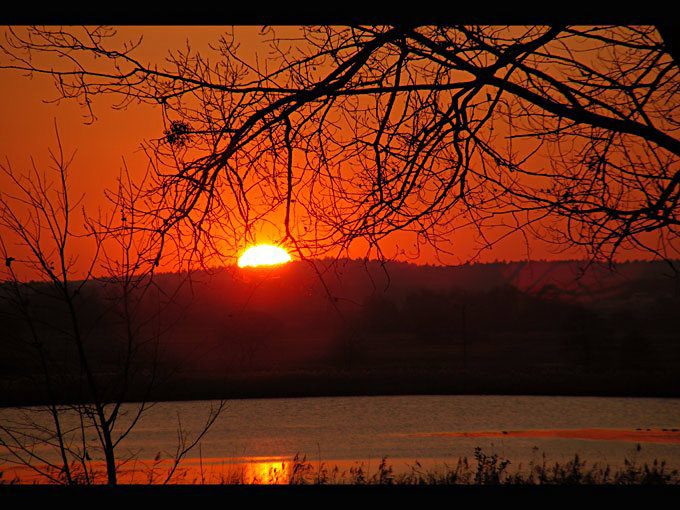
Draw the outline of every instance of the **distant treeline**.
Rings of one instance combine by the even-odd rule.
[[[191,274],[161,274],[129,294],[126,306],[119,286],[103,281],[87,282],[75,298],[76,313],[85,337],[86,355],[97,375],[110,381],[111,391],[125,384],[124,379],[168,381],[182,377],[214,378],[303,371],[322,374],[332,370],[393,372],[412,370],[503,375],[522,373],[599,374],[680,372],[680,301],[676,277],[664,262],[620,263],[615,272],[595,266],[584,272],[580,261],[479,264],[451,267],[356,261],[318,261],[316,269],[303,261],[266,269],[225,268]],[[73,387],[80,376],[81,361],[71,337],[72,326],[63,301],[46,282],[21,285],[22,306],[18,306],[16,287],[2,283],[0,298],[0,382],[7,388],[42,387],[46,366],[55,386]],[[121,371],[130,358],[129,370]]]

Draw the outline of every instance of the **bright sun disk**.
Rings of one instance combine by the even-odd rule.
[[[253,246],[246,250],[241,256],[238,261],[238,266],[240,267],[281,264],[291,261],[291,257],[283,248],[271,245],[261,244],[262,245]]]

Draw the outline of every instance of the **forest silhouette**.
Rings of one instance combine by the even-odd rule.
[[[147,388],[152,372],[157,381],[150,396],[132,390],[128,399],[204,399],[226,394],[233,397],[356,394],[539,392],[543,394],[677,395],[679,367],[677,296],[666,265],[660,262],[631,262],[620,265],[616,273],[594,266],[581,276],[578,261],[475,264],[461,267],[421,266],[412,264],[330,260],[320,264],[326,288],[321,285],[316,271],[303,261],[270,268],[225,268],[192,274],[190,282],[177,286],[187,275],[168,273],[155,276],[159,292],[147,294],[141,305],[142,314],[151,315],[163,305],[157,322],[165,326],[154,341],[138,347],[132,387]],[[81,326],[89,333],[88,354],[101,385],[113,393],[121,382],[115,377],[125,348],[120,322],[107,304],[107,283],[93,281],[82,289],[75,303],[79,314],[88,319]],[[47,284],[33,283],[32,309],[40,315],[48,356],[65,377],[60,400],[69,401],[88,398],[78,392],[78,360],[73,345],[61,340],[58,332],[68,321],[54,308]],[[41,368],[29,345],[9,342],[2,352],[3,405],[38,402],[46,397],[40,383]],[[22,322],[7,305],[2,307],[2,328],[8,338],[22,338]],[[170,289],[177,289],[169,303],[161,304]]]

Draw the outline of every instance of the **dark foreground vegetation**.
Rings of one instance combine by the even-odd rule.
[[[283,482],[297,484],[323,484],[332,483],[393,485],[391,484],[422,485],[447,485],[456,484],[497,485],[502,484],[535,485],[577,485],[581,484],[646,485],[680,484],[680,474],[677,469],[669,469],[664,462],[655,460],[650,464],[639,465],[626,459],[623,468],[614,469],[607,465],[590,464],[575,454],[574,459],[562,464],[547,462],[544,455],[541,462],[531,462],[525,466],[519,465],[513,470],[511,460],[500,458],[497,454],[487,455],[477,446],[473,460],[460,457],[454,466],[447,466],[439,470],[424,469],[417,460],[406,472],[397,473],[384,457],[375,472],[369,472],[362,463],[341,473],[337,467],[330,469],[325,465],[315,466],[304,459],[295,459],[290,473]]]
[[[106,398],[134,401],[344,395],[437,394],[518,394],[680,397],[680,295],[677,277],[661,262],[620,263],[614,271],[593,266],[584,272],[580,262],[493,263],[451,267],[353,261],[335,263],[318,263],[318,272],[302,261],[268,269],[222,268],[209,273],[157,275],[150,290],[141,299],[134,335],[147,340],[136,343],[131,364],[126,359],[125,328],[129,327],[113,305],[116,295],[104,279],[88,282],[74,298],[89,360]],[[62,402],[85,400],[78,354],[66,334],[69,318],[46,283],[25,284],[28,306],[36,320],[29,325],[3,301],[0,305],[0,406],[39,404],[47,401],[43,375],[46,362],[52,375],[52,396]],[[43,339],[39,357],[30,338]]]
[[[650,463],[639,463],[634,460],[624,459],[622,467],[612,467],[606,464],[590,463],[576,455],[573,459],[563,463],[549,462],[544,453],[539,461],[530,461],[525,465],[514,463],[495,454],[489,455],[477,446],[473,459],[461,457],[452,465],[445,464],[439,468],[425,468],[416,460],[405,469],[396,470],[384,456],[378,466],[372,469],[361,461],[346,469],[317,462],[310,462],[305,457],[297,456],[288,463],[283,463],[281,468],[270,468],[266,473],[249,477],[244,470],[236,467],[223,466],[217,471],[207,469],[195,470],[180,469],[172,479],[164,483],[177,484],[230,484],[349,485],[680,485],[680,472],[661,461],[655,460]],[[133,484],[152,484],[163,483],[161,469],[155,464],[135,477]],[[45,480],[23,479],[17,475],[6,476],[0,471],[0,484],[53,483]],[[87,479],[87,483],[101,483],[105,478],[98,479],[94,471]],[[118,478],[125,484],[125,474],[122,470]],[[86,483],[83,476],[81,482]]]

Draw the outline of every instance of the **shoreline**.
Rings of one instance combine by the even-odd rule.
[[[493,485],[680,485],[680,472],[676,466],[669,465],[663,460],[636,462],[623,457],[623,462],[604,463],[592,462],[575,453],[569,460],[558,460],[542,457],[540,462],[532,460],[525,464],[487,452],[477,446],[473,455],[464,457],[411,459],[384,456],[380,459],[340,459],[314,460],[300,454],[265,458],[234,458],[188,457],[182,461],[170,480],[163,481],[166,472],[173,465],[173,459],[136,459],[120,465],[119,486],[132,486],[187,485],[198,486],[242,485]],[[5,476],[0,477],[0,487],[10,485],[52,486],[60,484],[25,466],[15,466],[5,469]],[[105,465],[102,460],[88,461],[90,473],[89,485],[105,485],[102,479]]]
[[[372,370],[307,370],[268,372],[249,372],[225,375],[211,374],[177,374],[157,383],[149,389],[149,381],[141,378],[131,381],[130,390],[122,400],[127,403],[214,400],[336,397],[430,395],[502,395],[645,398],[680,398],[680,373],[612,373],[588,374],[569,372],[545,373],[507,373],[453,370]],[[43,405],[50,403],[40,385],[28,378],[0,381],[0,408]],[[56,399],[58,404],[72,404],[88,402],[88,398],[77,391],[79,385],[76,379],[64,383]],[[110,382],[106,376],[98,376],[103,389]],[[118,398],[112,395],[106,395],[106,401],[113,402]]]

